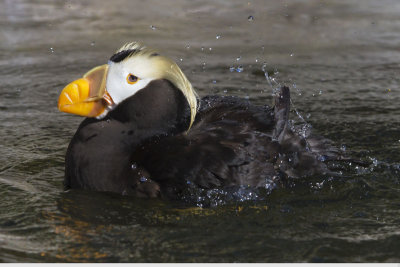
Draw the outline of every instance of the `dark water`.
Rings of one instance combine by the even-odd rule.
[[[173,262],[400,262],[400,103],[400,1],[338,1],[188,1],[55,1],[1,0],[0,6],[0,262]],[[177,61],[201,95],[216,93],[247,97],[258,104],[272,103],[271,90],[279,83],[292,87],[293,102],[297,110],[314,131],[331,139],[354,157],[371,162],[369,167],[345,165],[342,178],[314,177],[294,182],[287,188],[277,189],[260,201],[233,201],[211,208],[182,208],[178,203],[156,200],[140,200],[113,195],[82,191],[62,192],[64,156],[69,141],[82,118],[57,112],[56,103],[62,87],[94,66],[105,63],[114,50],[125,42],[138,40],[157,48]],[[262,71],[263,62],[270,75],[271,88]],[[290,117],[305,124],[293,110]]]

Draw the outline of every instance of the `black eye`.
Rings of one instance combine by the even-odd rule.
[[[126,78],[128,83],[131,84],[135,84],[139,79],[138,77],[132,74],[128,74],[127,78]]]

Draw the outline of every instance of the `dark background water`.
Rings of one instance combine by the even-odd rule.
[[[400,262],[400,255],[400,134],[399,130],[400,70],[400,1],[363,1],[197,1],[58,1],[0,0],[0,262],[96,261],[101,262],[341,262]],[[353,156],[371,162],[370,167],[346,166],[342,178],[314,177],[295,182],[288,188],[275,190],[263,200],[230,202],[213,208],[182,208],[176,203],[157,200],[141,200],[113,195],[83,191],[64,192],[62,186],[65,150],[82,118],[60,113],[56,107],[58,95],[64,86],[94,66],[106,63],[111,54],[126,41],[141,41],[176,60],[201,95],[216,93],[246,97],[258,104],[272,103],[272,88],[279,83],[291,86],[293,102],[298,112],[316,132],[329,138]],[[262,71],[263,63],[271,76],[271,88]],[[301,121],[293,108],[291,118]]]

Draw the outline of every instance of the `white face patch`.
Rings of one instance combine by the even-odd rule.
[[[139,70],[135,72],[135,68],[132,68],[129,64],[125,64],[126,61],[122,61],[118,63],[109,62],[109,67],[106,84],[106,89],[109,94],[113,100],[117,105],[129,97],[134,95],[140,90],[146,87],[154,78],[146,77],[141,77]],[[131,74],[136,76],[140,79],[134,84],[129,84],[127,81],[127,76]]]
[[[116,105],[117,105],[127,98],[135,94],[140,90],[146,87],[151,81],[159,79],[164,79],[169,81],[177,88],[182,91],[188,102],[191,110],[190,127],[194,121],[198,107],[197,102],[197,94],[189,81],[176,63],[166,57],[160,55],[154,50],[146,47],[136,42],[126,44],[118,50],[113,56],[126,51],[136,51],[120,62],[109,61],[109,66],[106,84],[106,89]],[[127,78],[130,73],[140,79],[133,84],[128,83]],[[97,118],[103,118],[107,112],[114,108],[110,106],[109,110],[107,110]]]

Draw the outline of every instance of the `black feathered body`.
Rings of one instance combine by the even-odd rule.
[[[70,144],[66,158],[66,175],[65,184],[67,188],[83,188],[100,191],[108,191],[144,197],[158,197],[179,198],[184,190],[190,185],[205,189],[220,188],[241,185],[256,187],[263,187],[270,181],[283,176],[296,177],[329,172],[321,158],[336,157],[336,151],[325,139],[310,137],[306,139],[294,133],[288,125],[290,102],[289,88],[284,87],[276,98],[274,107],[253,105],[247,100],[234,97],[209,96],[202,99],[195,121],[190,130],[186,132],[190,115],[187,103],[181,92],[166,80],[158,80],[120,104],[102,120],[86,119],[80,126]]]

